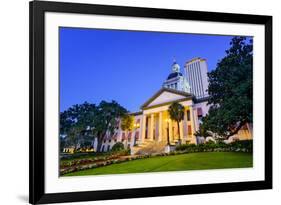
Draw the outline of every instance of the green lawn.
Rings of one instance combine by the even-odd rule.
[[[85,170],[66,174],[65,176],[77,176],[90,175],[113,174],[136,173],[152,172],[171,171],[196,170],[212,169],[231,168],[236,168],[253,167],[253,161],[252,154],[246,153],[222,152],[206,152],[204,153],[194,153],[177,155],[156,157],[152,158],[141,159],[122,163],[118,164],[114,164],[102,167]]]

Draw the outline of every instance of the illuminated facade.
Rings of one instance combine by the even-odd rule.
[[[137,154],[148,149],[157,152],[164,152],[167,144],[174,145],[178,144],[180,141],[182,144],[189,143],[197,144],[204,142],[204,138],[196,138],[194,134],[199,128],[202,117],[208,113],[209,107],[207,104],[208,97],[206,89],[208,87],[207,74],[207,67],[206,60],[199,58],[194,59],[196,60],[188,61],[185,66],[185,75],[181,74],[180,67],[175,61],[172,65],[172,71],[164,82],[161,89],[157,92],[141,106],[141,111],[136,113],[131,113],[134,117],[134,129],[130,131],[124,131],[120,128],[121,122],[119,122],[119,126],[116,130],[114,134],[104,139],[101,151],[109,151],[116,142],[122,142],[126,147],[131,149],[133,154]],[[179,130],[176,122],[171,120],[168,113],[169,106],[174,102],[179,102],[184,108],[184,118],[180,123]],[[243,139],[251,139],[252,137],[251,127],[247,126],[229,140],[230,141],[236,138]],[[202,64],[200,68],[200,63]]]

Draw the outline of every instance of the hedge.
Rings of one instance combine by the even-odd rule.
[[[252,153],[253,151],[253,140],[244,140],[242,141],[237,141],[227,144],[223,142],[221,142],[215,143],[210,141],[206,143],[197,145],[193,144],[185,144],[179,145],[176,147],[176,151],[193,152],[204,152],[221,151],[225,152],[225,151],[244,152]]]

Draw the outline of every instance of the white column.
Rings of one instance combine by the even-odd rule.
[[[159,117],[159,124],[158,129],[159,127],[158,136],[158,141],[162,141],[162,127],[163,121],[162,123],[163,116],[162,118],[162,113],[160,110]]]
[[[188,127],[187,122],[188,124],[187,119],[187,111],[185,108],[184,112],[183,127],[183,138],[187,139],[188,131],[187,132]]]
[[[174,141],[174,136],[172,136],[173,134],[172,125],[173,121],[171,120],[170,119],[169,126],[169,134],[170,142]]]
[[[146,115],[143,115],[142,124],[141,138],[141,142],[144,142],[145,140],[146,126],[146,117],[147,119]]]
[[[194,128],[195,128],[194,131],[195,133],[198,129],[199,131],[199,123],[197,109],[195,109],[194,108],[193,113],[194,125],[195,123]]]
[[[183,137],[183,122],[182,120],[179,124],[180,129],[179,132],[179,137],[182,141]]]
[[[154,127],[154,114],[151,114],[150,127],[150,133],[149,131],[150,135],[149,133],[149,138],[152,142],[153,141]]]

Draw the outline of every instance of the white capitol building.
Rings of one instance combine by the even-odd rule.
[[[166,144],[176,145],[180,139],[183,144],[188,143],[192,143],[196,144],[204,142],[204,139],[199,137],[195,138],[194,133],[199,129],[199,125],[201,122],[201,118],[207,114],[209,109],[209,105],[207,105],[208,95],[207,63],[205,59],[199,58],[195,58],[186,62],[183,74],[181,73],[180,67],[175,61],[172,65],[172,71],[164,82],[161,89],[150,98],[140,107],[142,111],[135,113],[131,113],[134,117],[134,129],[131,131],[123,131],[120,126],[121,122],[113,135],[108,135],[101,146],[101,152],[109,151],[116,142],[122,142],[127,148],[131,148],[133,154],[143,151],[144,152],[147,150],[158,152],[165,151]],[[180,123],[180,129],[178,132],[178,127],[176,123],[169,118],[168,109],[173,102],[178,102],[183,105],[185,110],[184,114],[184,118]],[[237,135],[232,136],[230,140],[237,138],[241,140],[248,139],[252,139],[252,130],[251,125],[247,125],[240,130]]]

